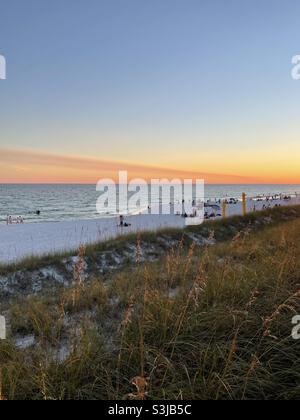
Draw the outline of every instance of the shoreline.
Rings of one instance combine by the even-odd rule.
[[[0,224],[0,264],[4,265],[17,263],[26,258],[37,257],[59,253],[69,252],[77,249],[82,245],[86,246],[104,242],[133,233],[144,232],[156,232],[167,228],[182,229],[188,225],[201,224],[198,218],[186,218],[176,215],[159,215],[140,214],[125,216],[125,221],[131,226],[125,227],[119,227],[119,217],[101,217],[97,219],[88,219],[68,221],[42,222],[7,225]],[[259,201],[251,199],[246,200],[247,212],[260,211],[269,208],[300,205],[300,197],[295,197],[288,200]],[[222,213],[221,206],[216,210],[217,203],[211,202],[205,204],[206,219],[215,220],[220,219]],[[226,217],[239,216],[243,214],[242,202],[238,201],[234,204],[228,204],[226,210]]]

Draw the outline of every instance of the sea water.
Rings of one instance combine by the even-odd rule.
[[[107,217],[116,215],[113,208],[108,207],[104,209],[99,214],[96,209],[96,205],[99,194],[96,190],[96,185],[10,185],[0,184],[0,223],[4,223],[8,214],[15,218],[22,216],[26,223],[47,222],[82,219],[93,219],[101,217]],[[244,191],[248,197],[265,196],[280,194],[300,194],[300,185],[205,185],[205,199],[210,200],[230,198],[235,198],[240,199]],[[40,215],[37,215],[37,211],[40,211]]]

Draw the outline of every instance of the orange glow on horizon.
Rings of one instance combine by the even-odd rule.
[[[266,168],[258,168],[254,165],[254,171],[262,176],[250,176],[249,168],[245,166],[244,170],[242,175],[233,175],[224,171],[224,168],[220,168],[221,165],[215,165],[222,170],[218,173],[213,173],[206,171],[201,172],[194,169],[190,170],[150,166],[129,162],[120,162],[84,157],[68,156],[58,155],[28,151],[5,149],[0,149],[0,183],[17,184],[47,184],[51,183],[64,184],[96,184],[100,178],[111,178],[118,182],[118,172],[124,170],[128,171],[130,179],[137,178],[142,178],[148,181],[154,178],[204,179],[206,184],[300,184],[300,175],[292,173],[287,175],[286,168],[282,167],[282,174],[280,174],[277,167],[275,171],[270,164],[272,169],[269,174]]]

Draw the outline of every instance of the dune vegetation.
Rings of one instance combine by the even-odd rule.
[[[292,337],[292,318],[300,312],[300,208],[284,208],[218,222],[195,228],[188,232],[207,231],[207,240],[202,245],[181,233],[181,237],[172,248],[156,261],[144,261],[142,257],[141,236],[135,238],[135,261],[108,275],[94,273],[87,279],[83,276],[86,256],[94,252],[102,253],[103,245],[93,249],[80,248],[74,267],[72,285],[33,295],[20,296],[1,301],[1,312],[8,321],[8,339],[0,342],[0,399],[22,399],[46,400],[75,399],[230,399],[298,399],[300,394],[300,342]],[[177,239],[179,233],[173,232]]]

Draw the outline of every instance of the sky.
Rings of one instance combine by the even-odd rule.
[[[11,0],[0,5],[0,54],[6,57],[8,79],[0,81],[0,182],[45,182],[92,183],[104,176],[114,176],[118,170],[128,169],[132,176],[156,177],[167,176],[203,176],[208,183],[300,183],[300,117],[300,82],[291,78],[292,57],[300,53],[300,2],[296,0],[226,0],[47,0]]]

